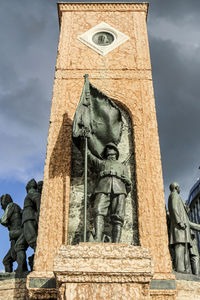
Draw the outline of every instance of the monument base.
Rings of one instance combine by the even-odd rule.
[[[54,272],[56,279],[58,290],[59,299],[65,300],[76,299],[99,299],[123,299],[145,300],[150,299],[150,283],[153,276],[153,270],[151,258],[148,251],[144,248],[132,246],[124,244],[86,243],[80,243],[79,245],[71,246],[62,246],[59,251],[54,261]]]
[[[0,273],[0,300],[25,300],[26,298],[27,293],[26,286],[26,276],[23,277],[25,278],[17,278],[15,272],[11,272],[13,273]]]
[[[33,271],[28,275],[27,280],[27,292],[28,298],[26,299],[33,300],[39,299],[42,300],[57,300],[56,280],[54,275],[53,272],[41,272]]]

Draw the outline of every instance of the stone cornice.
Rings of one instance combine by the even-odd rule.
[[[61,19],[62,15],[63,12],[82,11],[99,11],[103,12],[108,11],[114,11],[114,12],[118,11],[123,12],[123,11],[136,12],[145,12],[147,16],[148,10],[148,6],[150,5],[146,2],[128,3],[114,3],[116,2],[110,3],[104,3],[106,2],[99,3],[93,2],[87,3],[73,2],[69,3],[63,2],[59,2],[61,3],[57,3],[58,9],[59,24],[61,23]]]
[[[148,273],[143,273],[142,275],[138,273],[122,273],[124,272],[118,273],[101,273],[97,274],[92,272],[91,273],[75,272],[76,273],[70,272],[55,272],[56,279],[59,284],[63,283],[72,282],[76,282],[76,283],[80,282],[84,283],[88,282],[103,283],[131,283],[135,282],[140,283],[146,283],[148,284],[152,279],[152,274],[147,272]]]

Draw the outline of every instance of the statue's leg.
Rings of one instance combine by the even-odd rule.
[[[17,273],[22,273],[27,271],[28,270],[27,266],[26,257],[26,250],[28,247],[28,245],[24,237],[23,231],[17,240],[14,247],[16,252],[16,259],[18,266],[16,270]]]
[[[26,254],[24,250],[20,250],[22,251],[18,251],[17,254],[17,262],[18,266],[16,270],[16,272],[21,274],[22,273],[28,271],[26,259]]]
[[[34,220],[29,220],[24,223],[24,235],[25,239],[30,247],[35,251],[36,247],[37,236],[38,228],[37,222]]]
[[[98,193],[95,198],[94,207],[95,220],[94,221],[95,233],[95,237],[94,241],[97,242],[102,242],[103,233],[104,229],[104,220],[105,216],[107,216],[110,203],[110,194]]]
[[[97,215],[95,219],[95,237],[94,241],[97,242],[102,242],[102,239],[104,227],[104,216],[100,215]]]
[[[185,244],[183,243],[179,243],[175,244],[175,267],[177,272],[182,272],[182,273],[186,271],[185,260]]]
[[[115,195],[112,197],[111,212],[112,230],[112,242],[115,243],[119,243],[121,238],[122,229],[124,221],[125,209],[125,195],[123,194],[118,194],[120,195]]]
[[[13,262],[16,261],[16,255],[15,246],[16,240],[11,240],[11,255]]]
[[[191,255],[190,259],[191,263],[192,272],[193,274],[198,276],[199,274],[199,256],[197,255]]]
[[[5,268],[5,272],[12,272],[13,270],[13,260],[11,254],[11,249],[9,249],[9,250],[5,256],[3,260],[3,263]]]

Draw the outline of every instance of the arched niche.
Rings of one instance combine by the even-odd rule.
[[[133,131],[133,127],[131,119],[127,109],[119,103],[117,103],[122,115],[122,132],[121,139],[118,145],[119,153],[120,153],[119,160],[121,162],[125,162],[128,169],[129,178],[131,178],[132,184],[132,189],[126,199],[126,208],[125,219],[121,239],[121,243],[125,243],[135,245],[139,245],[138,221],[137,214],[136,186],[135,177],[135,159],[134,154]],[[68,229],[68,235],[67,244],[73,245],[83,241],[83,230],[84,208],[84,162],[81,153],[73,142],[72,147],[72,158],[71,173],[70,196],[69,206]],[[93,211],[93,200],[94,202],[93,191],[97,180],[97,176],[89,170],[88,173],[88,194],[87,225],[87,230],[92,231],[94,226],[93,225],[94,216]],[[110,217],[108,216],[105,223],[105,234],[111,235]]]

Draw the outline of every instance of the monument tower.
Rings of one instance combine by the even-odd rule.
[[[83,299],[80,295],[85,295],[85,299],[121,299],[120,294],[129,299],[167,299],[175,299],[175,282],[168,247],[167,228],[159,143],[148,41],[146,20],[148,9],[148,3],[66,3],[58,3],[60,31],[49,131],[44,174],[44,181],[36,252],[33,272],[29,275],[27,285],[30,299],[54,299],[56,295],[62,299]],[[111,110],[119,109],[123,123],[120,141],[117,146],[119,151],[119,164],[126,164],[133,190],[126,195],[126,211],[123,223],[122,235],[119,243],[90,242],[81,240],[83,224],[83,166],[81,153],[72,142],[72,126],[80,98],[87,99],[87,87],[90,99],[99,99],[111,107],[110,113],[106,113],[106,118],[111,117]],[[96,121],[96,134],[100,126],[108,125],[108,120],[100,117]],[[88,174],[88,195],[94,188],[93,175]],[[90,200],[89,199],[87,227],[92,226],[90,220],[93,215],[89,211]]]

